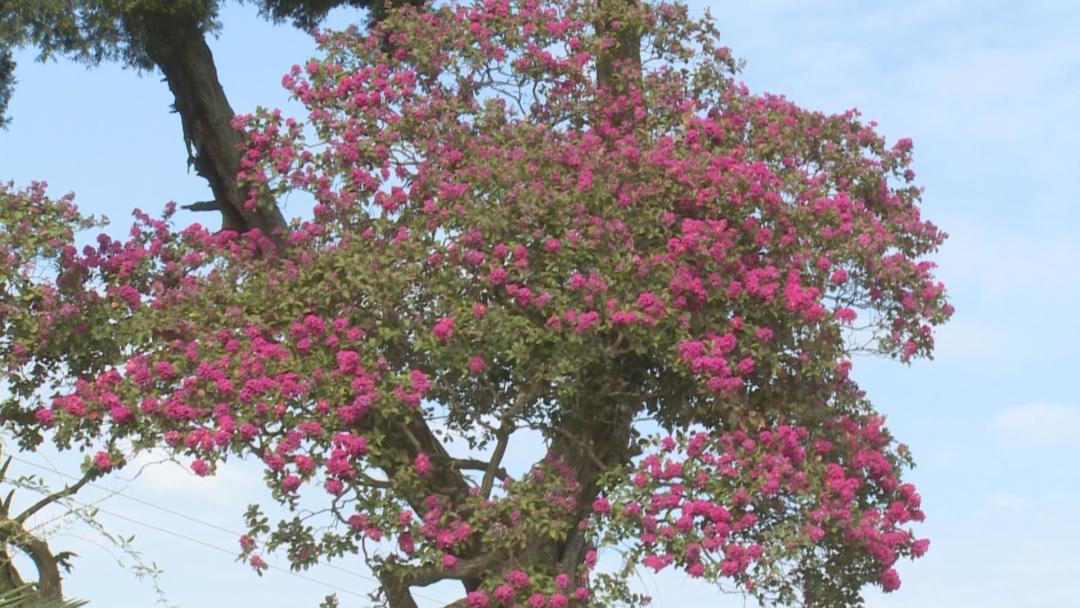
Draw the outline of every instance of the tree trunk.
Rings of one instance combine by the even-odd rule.
[[[38,574],[37,591],[42,598],[57,599],[62,598],[62,584],[58,561],[45,541],[25,531],[19,522],[5,516],[0,521],[0,544],[13,546],[30,558]],[[0,546],[0,591],[7,591],[22,584],[21,577],[11,562],[11,556]]]
[[[175,99],[174,108],[181,118],[183,132],[189,155],[189,162],[210,186],[223,217],[222,228],[242,231],[257,228],[269,235],[287,225],[277,206],[249,210],[244,207],[245,193],[239,188],[236,177],[240,167],[240,136],[231,126],[234,113],[219,82],[212,54],[206,42],[202,27],[197,21],[182,21],[147,12],[139,14],[132,13],[125,16],[129,30],[138,35],[147,54],[162,72]]]
[[[14,590],[24,585],[24,582],[15,567],[13,561],[13,556],[8,553],[5,547],[0,546],[0,594]]]
[[[569,465],[574,479],[581,485],[576,511],[573,515],[575,524],[591,516],[593,502],[600,493],[599,479],[606,469],[629,463],[633,455],[633,422],[643,403],[628,403],[624,400],[607,398],[609,387],[596,387],[587,394],[596,395],[600,403],[590,403],[584,408],[574,408],[577,418],[552,437],[551,451]],[[596,84],[617,97],[641,83],[641,37],[631,13],[640,6],[637,0],[599,0],[597,18],[593,25],[599,35],[611,35],[617,43],[608,52],[596,58]],[[586,548],[584,531],[576,529],[565,540],[557,544],[554,556],[563,572],[574,575],[581,566]],[[630,377],[620,389],[622,393],[639,391],[644,379]],[[616,126],[633,119],[633,111],[628,111],[615,116]],[[610,364],[617,368],[642,369],[641,362],[623,364],[617,361]],[[618,20],[617,30],[612,31],[611,21]]]

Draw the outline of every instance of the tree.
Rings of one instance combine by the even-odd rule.
[[[98,538],[119,551],[114,556],[119,566],[130,571],[139,579],[149,579],[157,593],[159,605],[172,607],[160,582],[161,569],[154,563],[147,561],[134,544],[134,536],[111,533],[100,520],[97,506],[73,498],[83,488],[105,473],[98,467],[87,466],[79,476],[67,476],[71,482],[55,490],[41,476],[32,474],[14,474],[8,470],[14,459],[35,466],[15,456],[4,454],[4,445],[0,440],[0,485],[8,487],[0,503],[0,607],[83,605],[77,601],[63,603],[63,576],[72,571],[75,554],[69,551],[59,551],[54,548],[55,535],[69,524],[76,522],[95,533]],[[27,584],[13,558],[17,555],[25,556],[37,577]],[[20,506],[15,500],[16,494],[27,501]]]
[[[14,75],[15,61],[14,63],[10,49],[0,46],[0,128],[6,127],[10,119],[6,116],[6,112],[15,82]]]
[[[43,600],[36,597],[36,591],[31,585],[26,585],[8,592],[0,592],[0,608],[79,608],[86,605],[85,601],[73,600],[66,601],[59,599]]]
[[[274,207],[258,210],[245,209],[242,204],[243,194],[235,178],[239,170],[238,137],[228,124],[235,114],[220,83],[206,36],[217,31],[219,0],[108,0],[78,0],[73,2],[53,0],[0,0],[0,44],[15,46],[30,44],[40,49],[42,61],[59,53],[92,66],[103,61],[117,61],[141,71],[159,69],[175,98],[173,108],[180,116],[190,164],[209,184],[215,199],[190,205],[193,210],[220,210],[225,227],[240,230],[257,227],[269,233],[286,225],[281,213]],[[297,26],[312,29],[336,6],[368,8],[374,21],[385,12],[384,0],[258,0],[261,14],[276,21],[290,21]],[[11,56],[0,52],[0,119],[10,91]]]
[[[57,599],[62,598],[61,568],[70,568],[68,554],[55,554],[43,537],[27,525],[27,520],[41,510],[70,496],[95,477],[100,475],[100,470],[90,469],[80,479],[56,492],[49,491],[35,484],[34,489],[41,489],[42,498],[19,512],[13,512],[12,505],[15,489],[11,490],[0,504],[0,593],[14,593],[19,590],[24,590],[25,584],[9,553],[9,547],[27,556],[31,561],[38,576],[33,590],[42,598]],[[12,459],[8,456],[0,467],[0,482],[11,482],[6,476]],[[17,479],[13,481],[16,487],[27,487],[27,480]]]
[[[323,33],[322,56],[294,68],[285,83],[310,110],[306,124],[265,109],[233,120],[246,146],[240,162],[246,209],[269,210],[286,195],[302,192],[313,200],[311,215],[275,235],[184,227],[138,212],[129,240],[105,237],[80,253],[71,243],[89,223],[68,200],[49,201],[42,186],[3,191],[6,257],[0,357],[18,394],[2,410],[26,446],[44,440],[94,452],[93,466],[105,471],[124,464],[116,445],[167,446],[204,476],[229,457],[262,459],[272,496],[296,516],[272,523],[257,504],[248,509],[242,553],[258,571],[266,566],[259,551],[284,550],[295,569],[345,555],[360,555],[381,580],[382,601],[395,608],[416,606],[410,589],[443,580],[461,581],[464,597],[453,606],[637,604],[625,580],[634,567],[679,568],[692,577],[736,586],[769,604],[858,606],[864,584],[897,589],[896,559],[923,555],[928,545],[907,527],[923,518],[918,493],[900,477],[911,460],[850,376],[852,353],[867,350],[907,360],[931,354],[933,329],[953,312],[925,257],[945,236],[921,216],[907,138],[890,146],[853,112],[831,116],[802,109],[781,97],[754,95],[735,81],[737,66],[710,22],[690,19],[685,6],[618,1],[483,0],[429,10],[394,9],[368,32]],[[548,454],[519,475],[502,459],[525,429],[541,433]],[[613,572],[598,563],[598,552],[618,548],[626,561]],[[58,388],[49,402],[31,403],[49,382]]]

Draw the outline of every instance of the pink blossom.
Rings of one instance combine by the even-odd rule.
[[[484,371],[486,364],[483,358],[478,356],[474,356],[469,359],[467,365],[470,373],[474,375],[478,375]]]
[[[257,572],[261,572],[269,568],[269,565],[265,561],[265,560],[258,555],[254,555],[249,558],[249,563],[252,568]]]
[[[453,336],[454,330],[454,318],[447,316],[440,319],[433,327],[432,332],[436,339],[442,342],[449,340]]]
[[[49,426],[53,424],[54,420],[54,415],[51,410],[44,408],[38,408],[34,413],[36,421],[45,426]]]
[[[414,459],[414,468],[417,473],[422,476],[426,476],[429,472],[431,467],[430,459],[426,453],[420,452]]]
[[[515,593],[514,589],[508,585],[503,584],[496,587],[493,594],[496,599],[502,602],[509,602],[514,597]]]
[[[901,583],[899,576],[895,569],[889,568],[880,573],[880,574],[878,579],[884,592],[890,592],[894,591],[900,587]]]
[[[524,571],[515,569],[508,572],[505,577],[508,582],[515,587],[520,588],[524,588],[530,586],[530,580],[528,574]]]
[[[299,488],[301,484],[301,480],[298,476],[294,475],[288,475],[283,479],[281,484],[283,491],[288,492],[292,492]]]
[[[95,466],[102,471],[109,471],[114,465],[108,453],[104,451],[98,451],[95,455],[94,460]]]
[[[465,604],[470,608],[487,608],[488,603],[487,594],[482,591],[472,591],[467,595],[465,595]]]

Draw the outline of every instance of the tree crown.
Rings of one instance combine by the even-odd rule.
[[[313,201],[284,235],[216,233],[139,213],[129,239],[76,249],[73,234],[86,224],[66,201],[49,202],[41,187],[3,191],[4,333],[0,356],[15,389],[3,412],[30,444],[47,428],[57,443],[99,449],[91,466],[108,469],[123,463],[119,445],[169,446],[203,476],[229,456],[261,458],[273,497],[298,515],[274,525],[254,506],[242,550],[259,569],[258,546],[283,547],[297,568],[344,553],[361,553],[380,577],[388,604],[408,607],[407,587],[449,578],[464,582],[470,606],[604,604],[638,600],[624,583],[626,569],[679,567],[693,577],[732,582],[765,601],[857,605],[863,584],[898,587],[894,562],[926,551],[906,525],[922,519],[917,492],[899,478],[909,460],[849,375],[852,354],[862,348],[906,360],[932,352],[932,329],[952,312],[927,260],[945,236],[920,215],[908,139],[890,146],[852,111],[836,116],[807,111],[779,96],[753,94],[735,80],[736,65],[709,21],[691,19],[682,5],[488,0],[433,9],[393,11],[370,30],[319,34],[323,56],[293,69],[283,82],[309,110],[304,123],[264,109],[234,121],[247,141],[242,171],[252,209],[292,199]],[[521,474],[500,461],[525,429],[541,434],[548,454]],[[597,569],[597,549],[621,547],[627,562],[613,573]],[[50,381],[59,389],[48,404],[26,405]]]

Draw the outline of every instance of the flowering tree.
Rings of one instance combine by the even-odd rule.
[[[855,606],[866,583],[897,589],[896,560],[927,550],[907,526],[922,519],[917,492],[900,478],[910,461],[849,375],[851,354],[862,349],[906,360],[932,352],[932,329],[952,312],[927,260],[945,236],[920,216],[908,139],[890,146],[853,112],[830,116],[801,109],[782,97],[753,95],[734,80],[736,65],[709,22],[690,19],[683,5],[605,1],[484,0],[420,13],[402,8],[366,33],[323,33],[323,57],[294,68],[283,82],[310,110],[304,123],[265,110],[234,120],[246,143],[240,178],[248,186],[247,209],[270,209],[289,198],[313,203],[285,232],[211,232],[140,214],[126,242],[103,237],[79,253],[72,241],[85,222],[67,200],[49,202],[41,187],[5,191],[1,354],[13,392],[2,413],[28,446],[47,435],[59,445],[97,451],[88,466],[104,471],[124,464],[119,445],[166,446],[205,476],[229,456],[262,459],[272,496],[297,516],[274,522],[252,505],[241,552],[257,570],[266,567],[258,551],[283,549],[296,568],[348,554],[359,554],[379,577],[387,606],[415,607],[410,589],[449,579],[463,583],[462,607],[641,604],[624,580],[634,568],[675,569],[713,583],[737,586],[765,603]],[[542,435],[548,454],[519,475],[502,458],[526,428]],[[609,568],[604,549],[617,549],[624,562]],[[49,382],[56,396],[33,404]]]

